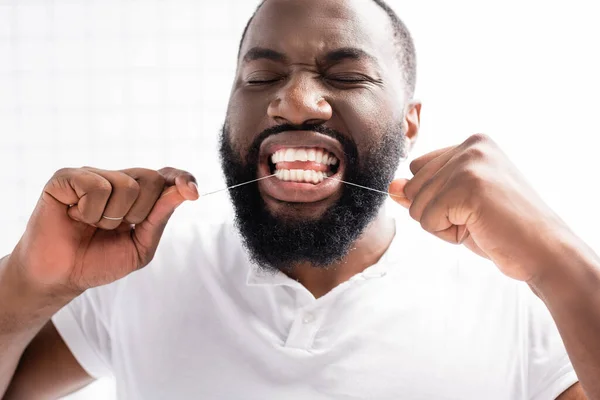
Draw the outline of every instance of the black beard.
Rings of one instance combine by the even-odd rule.
[[[252,261],[262,268],[269,270],[291,271],[297,264],[306,263],[318,268],[325,268],[343,259],[369,224],[377,215],[386,197],[382,194],[348,185],[343,185],[340,199],[326,210],[320,218],[309,220],[298,220],[273,215],[268,209],[259,191],[257,182],[228,191],[235,210],[235,223],[241,234],[246,248]],[[226,122],[223,128],[220,140],[220,155],[222,167],[228,186],[256,179],[259,159],[260,144],[269,136],[286,131],[304,130],[315,131],[334,138],[342,144],[346,156],[344,180],[386,192],[393,178],[401,156],[405,154],[404,137],[401,126],[387,131],[382,140],[369,148],[359,157],[357,146],[343,134],[322,125],[299,126],[281,125],[265,130],[254,141],[248,150],[246,161],[242,159],[231,143],[229,128]]]

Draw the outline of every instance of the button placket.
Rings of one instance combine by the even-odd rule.
[[[303,317],[302,320],[302,321],[304,324],[308,324],[313,323],[316,319],[314,313],[309,312],[305,312]]]
[[[308,310],[299,310],[299,311],[292,325],[290,332],[284,346],[306,350],[311,348],[316,334],[320,327],[320,322],[321,315],[315,310],[310,309]]]

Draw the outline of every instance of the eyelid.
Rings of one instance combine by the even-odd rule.
[[[284,77],[283,75],[272,71],[262,70],[254,71],[246,76],[243,81],[250,82],[254,81],[261,82],[266,82],[277,81],[283,79]]]
[[[349,72],[343,73],[335,73],[325,76],[325,79],[332,80],[351,82],[372,82],[376,80],[366,75],[361,73]]]

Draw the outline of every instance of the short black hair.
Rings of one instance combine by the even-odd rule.
[[[397,49],[397,57],[404,76],[407,94],[407,99],[412,99],[414,95],[416,84],[416,52],[414,42],[411,34],[407,27],[390,6],[383,0],[371,0],[385,11],[390,19],[394,33],[394,42]],[[250,25],[258,11],[267,0],[262,0],[248,21],[243,32],[239,45],[238,56],[239,57],[243,43]]]

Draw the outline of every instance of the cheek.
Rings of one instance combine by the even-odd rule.
[[[254,96],[250,93],[245,93],[241,90],[236,90],[231,94],[227,112],[227,123],[229,127],[230,135],[234,148],[244,156],[255,138],[259,134],[268,127],[267,113],[268,101],[265,96]]]
[[[389,96],[382,93],[369,90],[350,92],[336,99],[336,108],[338,117],[342,122],[347,132],[350,133],[360,149],[365,149],[380,141],[383,135],[389,132],[390,127],[400,123],[401,116],[396,110],[402,110],[402,105],[393,101]]]

